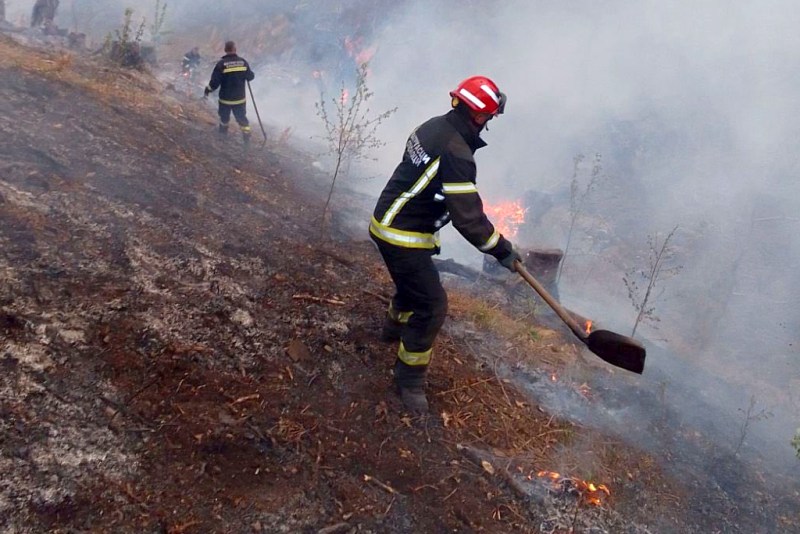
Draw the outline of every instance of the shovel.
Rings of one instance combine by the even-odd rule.
[[[608,363],[626,370],[639,374],[643,372],[646,355],[646,351],[642,344],[631,338],[606,330],[595,330],[588,335],[568,313],[525,268],[518,259],[514,264],[516,270],[525,280],[545,301],[556,313],[559,317],[570,329],[577,338],[587,346],[589,350]]]
[[[252,90],[251,86],[249,81],[247,81],[247,85],[250,95],[251,99],[263,136],[264,140],[260,148],[263,149],[266,144],[267,140],[267,135],[262,122]]]

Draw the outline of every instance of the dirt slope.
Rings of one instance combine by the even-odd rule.
[[[119,71],[88,59],[29,50],[0,40],[0,301],[0,530],[7,532],[499,532],[536,532],[559,522],[520,490],[518,479],[553,466],[558,445],[577,439],[595,440],[594,475],[618,484],[604,516],[586,515],[613,526],[612,508],[638,507],[638,519],[681,498],[653,492],[649,503],[634,502],[635,481],[659,478],[649,458],[556,419],[536,407],[474,352],[494,351],[493,357],[524,345],[523,357],[553,362],[572,352],[553,337],[497,342],[471,325],[478,303],[456,292],[449,329],[441,337],[431,378],[432,412],[430,418],[409,419],[389,389],[394,347],[375,340],[390,285],[378,257],[366,242],[318,246],[316,217],[321,201],[298,186],[314,184],[285,146],[244,154],[235,139],[224,143],[213,135],[214,117],[201,103],[177,100],[146,75]]]

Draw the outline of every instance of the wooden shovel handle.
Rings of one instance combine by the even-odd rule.
[[[520,261],[516,260],[514,264],[515,269],[522,277],[545,301],[556,313],[561,319],[572,331],[580,339],[585,342],[588,337],[586,333],[578,324],[570,314],[559,304],[533,276],[528,272]]]

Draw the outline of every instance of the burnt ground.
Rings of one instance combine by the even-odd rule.
[[[0,528],[5,532],[532,532],[646,532],[658,516],[660,528],[680,526],[687,491],[659,470],[656,460],[614,438],[551,415],[497,371],[499,361],[525,359],[549,373],[580,358],[574,346],[530,316],[515,319],[503,313],[496,299],[453,288],[449,323],[438,342],[430,380],[431,416],[417,419],[404,414],[390,387],[394,347],[376,340],[390,285],[379,258],[367,241],[319,240],[320,184],[306,157],[282,143],[244,153],[235,137],[226,142],[214,138],[214,114],[202,103],[171,94],[147,74],[118,70],[93,59],[27,49],[0,37],[0,136],[0,414]],[[587,503],[583,488],[546,485],[535,473],[552,469],[609,486],[611,493],[598,508]]]

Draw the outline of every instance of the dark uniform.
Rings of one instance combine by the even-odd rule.
[[[183,56],[182,61],[182,70],[184,73],[189,72],[199,67],[202,58],[197,48],[193,48]]]
[[[220,120],[219,129],[220,133],[227,134],[231,111],[244,134],[245,143],[249,140],[251,130],[246,114],[246,98],[247,82],[254,80],[254,74],[246,60],[233,53],[229,53],[222,57],[215,66],[209,83],[205,90],[206,95],[220,87],[218,112]]]
[[[479,137],[480,129],[471,120],[467,111],[459,106],[442,116],[432,118],[417,128],[408,139],[403,158],[379,198],[369,227],[370,233],[384,259],[396,287],[396,293],[390,304],[384,338],[401,337],[395,369],[395,383],[401,388],[423,386],[425,373],[431,359],[433,342],[445,319],[447,308],[447,297],[431,257],[441,250],[437,231],[451,221],[459,232],[478,249],[502,261],[514,252],[511,243],[498,233],[486,216],[476,185],[476,166],[473,153],[487,144]]]
[[[31,27],[38,27],[44,25],[51,24],[55,17],[59,4],[59,0],[36,0],[33,9],[31,19]]]

